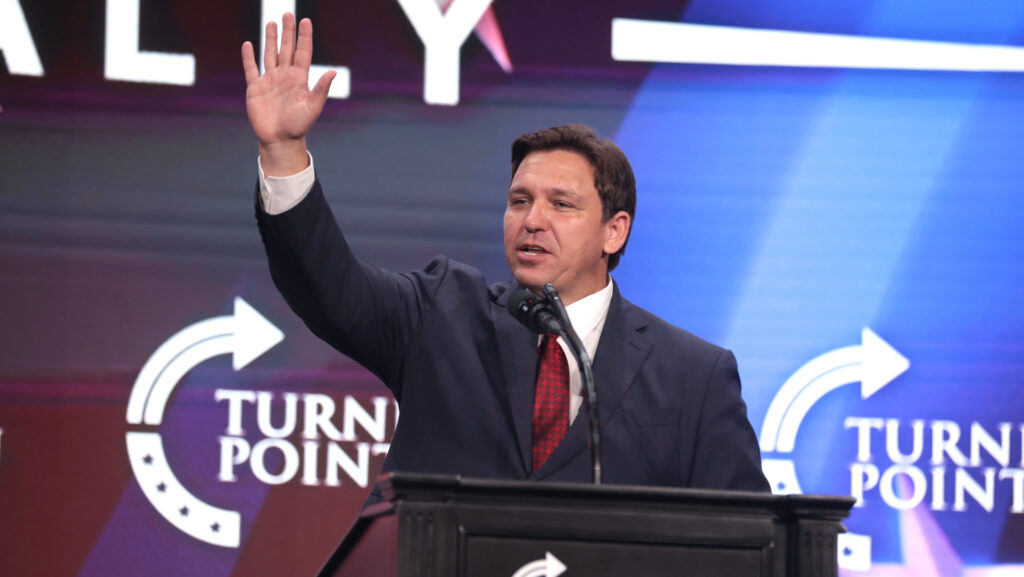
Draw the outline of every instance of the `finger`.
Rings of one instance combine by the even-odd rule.
[[[263,61],[265,70],[269,70],[278,66],[278,43],[277,26],[276,22],[272,21],[266,25],[264,55]]]
[[[308,69],[311,63],[313,47],[312,40],[312,24],[309,18],[305,18],[299,23],[298,32],[297,44],[294,57],[294,66]]]
[[[328,95],[330,86],[337,74],[336,70],[329,70],[322,75],[313,88],[311,92],[320,104],[322,106],[326,100]]]
[[[284,14],[282,20],[282,27],[281,48],[279,58],[280,65],[285,66],[291,66],[293,63],[295,44],[296,28],[294,15],[290,12]]]
[[[259,70],[254,58],[254,49],[252,43],[246,40],[241,47],[241,52],[243,68],[247,85],[257,81],[259,77]]]

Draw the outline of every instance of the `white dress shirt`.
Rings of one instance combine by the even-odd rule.
[[[613,284],[609,277],[607,285],[602,289],[565,307],[570,321],[592,361],[595,357],[596,350],[602,334],[613,294]],[[578,414],[586,393],[583,389],[582,376],[569,347],[561,336],[558,342],[566,356],[569,365],[570,385],[570,411],[569,418],[571,424]]]
[[[265,176],[258,157],[260,195],[264,211],[272,215],[280,214],[292,208],[302,201],[312,188],[315,178],[312,155],[307,151],[309,159],[309,166],[299,173],[285,177]]]

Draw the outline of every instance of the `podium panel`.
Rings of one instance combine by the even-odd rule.
[[[799,495],[777,496],[753,493],[661,488],[475,480],[449,476],[391,473],[377,483],[386,500],[364,512],[318,575],[322,577],[379,576],[537,577],[561,575],[664,577],[673,576],[702,577],[836,577],[836,538],[853,502],[852,498]]]
[[[533,560],[547,560],[547,554],[557,550],[557,562],[573,569],[572,574],[599,576],[692,577],[719,577],[723,567],[728,567],[732,574],[755,576],[766,575],[766,562],[764,551],[757,548],[738,548],[732,549],[692,545],[601,542],[582,540],[538,540],[489,538],[469,539],[465,574],[477,577],[509,577]]]

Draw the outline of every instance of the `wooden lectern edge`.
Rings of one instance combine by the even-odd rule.
[[[381,501],[364,509],[317,575],[321,577],[332,575],[362,536],[377,518],[390,514],[396,509],[396,502],[423,497],[427,488],[437,503],[464,500],[474,494],[485,494],[498,487],[521,496],[531,496],[543,499],[558,499],[570,493],[575,495],[586,494],[595,498],[616,498],[662,506],[671,501],[683,505],[743,502],[747,504],[775,510],[782,517],[798,517],[839,522],[847,517],[856,501],[853,497],[797,494],[779,495],[745,491],[623,485],[590,485],[578,483],[550,482],[511,482],[504,480],[466,478],[456,475],[390,472],[380,476],[374,486],[382,496]],[[845,528],[840,522],[840,531],[845,532]]]
[[[547,497],[556,498],[570,493],[574,495],[588,494],[596,498],[615,497],[663,504],[667,501],[687,504],[698,501],[708,503],[741,501],[753,505],[808,514],[813,513],[822,514],[832,511],[840,512],[839,518],[845,518],[856,501],[854,497],[801,494],[777,495],[757,492],[714,489],[627,485],[594,485],[579,483],[551,482],[510,482],[506,480],[471,478],[453,475],[395,472],[390,472],[379,476],[376,486],[384,500],[379,505],[399,499],[413,497],[419,492],[416,488],[425,487],[441,497],[437,500],[446,501],[456,498],[456,494],[469,495],[499,488],[525,496]],[[376,505],[365,512],[370,512]]]

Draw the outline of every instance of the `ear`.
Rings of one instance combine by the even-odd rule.
[[[604,234],[605,238],[603,248],[605,254],[614,254],[625,244],[630,230],[631,219],[628,213],[624,211],[620,211],[603,223]]]

